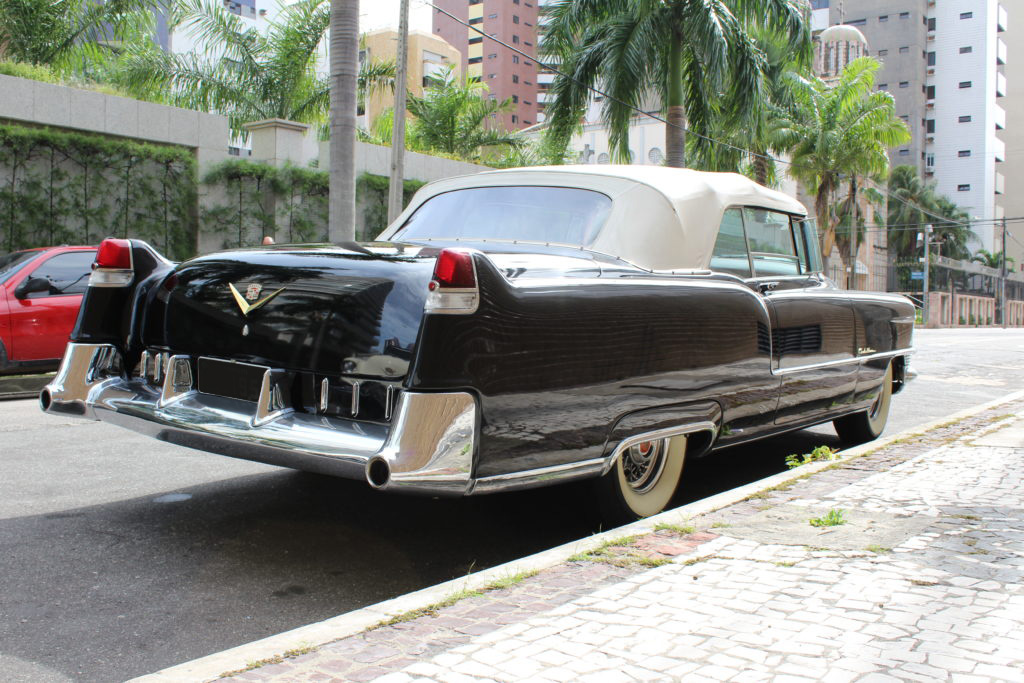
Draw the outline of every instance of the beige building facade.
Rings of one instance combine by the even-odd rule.
[[[407,50],[408,68],[407,86],[409,95],[422,96],[428,77],[438,73],[451,66],[457,75],[462,75],[462,54],[443,38],[413,29],[409,34]],[[398,33],[390,28],[365,33],[362,39],[359,55],[360,63],[378,60],[395,60],[397,52]],[[370,94],[360,112],[359,125],[364,128],[370,128],[378,116],[386,109],[393,106],[393,93],[387,89]]]

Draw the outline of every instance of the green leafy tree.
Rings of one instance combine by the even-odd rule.
[[[127,47],[151,42],[154,24],[153,10],[159,6],[155,0],[106,0],[100,3],[93,0],[1,0],[0,5],[0,52],[10,61],[36,65],[48,65],[62,73],[74,73],[80,76],[89,76],[103,70]]]
[[[789,172],[815,196],[814,206],[819,228],[821,252],[826,262],[836,241],[836,229],[845,216],[849,225],[850,213],[835,211],[837,194],[848,183],[851,206],[855,206],[861,183],[855,177],[887,176],[889,165],[887,149],[910,140],[908,128],[895,114],[892,94],[874,89],[875,77],[879,64],[874,58],[864,57],[853,61],[842,71],[834,85],[812,76],[802,80],[793,87],[794,104],[791,113],[782,115],[773,122],[772,134],[780,146],[788,151],[792,162]]]
[[[629,161],[628,130],[636,108],[648,108],[656,100],[666,116],[666,164],[675,167],[685,166],[685,125],[701,135],[709,135],[716,109],[739,121],[763,104],[765,59],[748,28],[760,24],[785,36],[791,48],[803,51],[810,40],[805,3],[800,0],[557,0],[546,8],[547,19],[544,47],[549,56],[560,62],[566,76],[556,76],[550,90],[553,100],[548,106],[549,134],[567,141],[576,129],[592,97],[589,88],[597,86],[610,95],[602,106],[602,117],[608,128],[610,149],[616,161]],[[695,145],[712,144],[705,139]]]
[[[934,184],[921,179],[916,168],[907,164],[892,168],[888,183],[889,198],[887,207],[888,245],[901,260],[908,260],[919,254],[918,232],[924,232],[926,224],[933,225],[933,241],[937,240],[942,243],[944,254],[952,258],[965,259],[971,256],[967,244],[975,236],[969,227],[969,215],[947,198],[936,193]]]

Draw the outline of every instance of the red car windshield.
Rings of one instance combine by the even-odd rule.
[[[0,256],[0,285],[14,275],[26,264],[44,252],[39,251],[19,251]]]

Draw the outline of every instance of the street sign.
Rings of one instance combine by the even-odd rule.
[[[910,280],[924,280],[924,271],[910,271]]]

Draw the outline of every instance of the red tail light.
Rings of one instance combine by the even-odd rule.
[[[128,270],[132,269],[132,249],[130,240],[109,238],[100,243],[95,262],[95,268]]]
[[[471,252],[458,249],[443,249],[438,256],[435,266],[433,279],[436,284],[431,287],[471,289],[476,287],[476,278],[473,263],[473,257]]]

